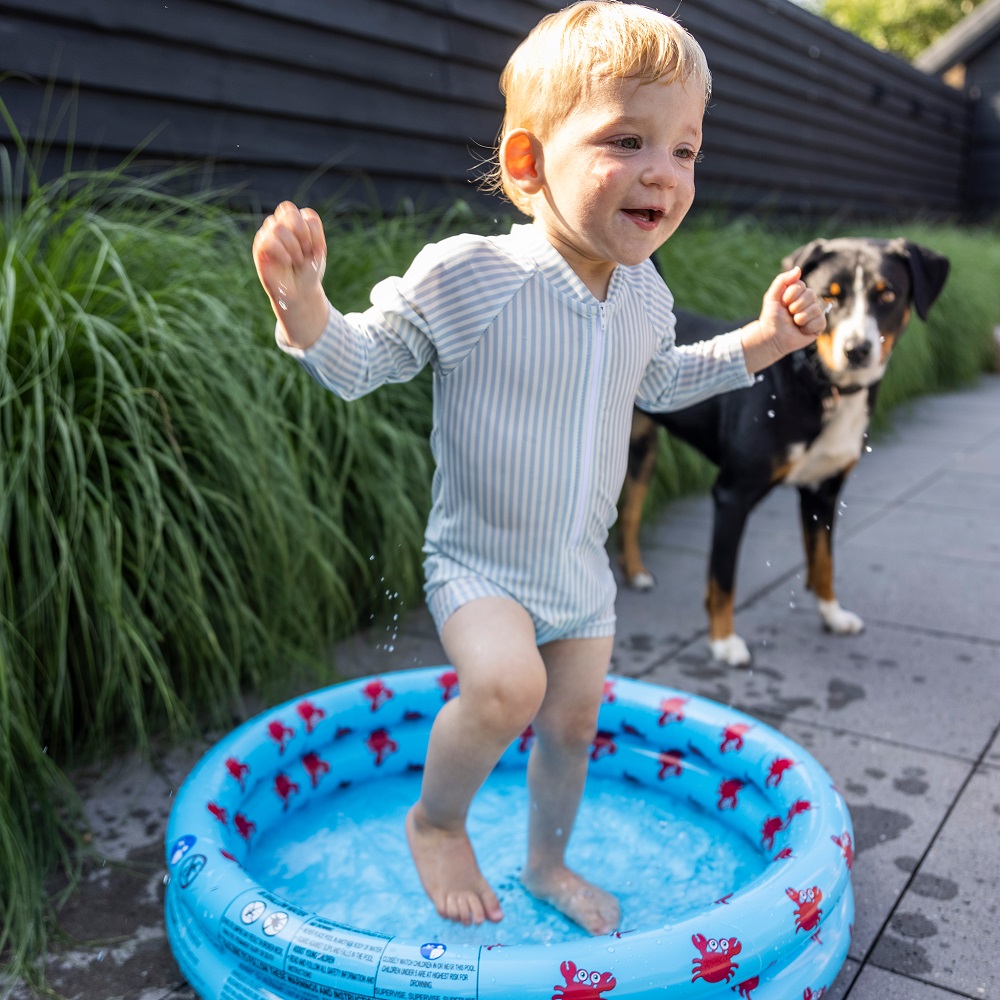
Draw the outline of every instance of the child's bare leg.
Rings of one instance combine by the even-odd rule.
[[[407,816],[407,832],[410,848],[424,888],[441,916],[466,924],[500,920],[503,914],[497,897],[480,872],[465,826],[470,802],[510,743],[529,725],[543,699],[546,685],[545,668],[536,646],[534,627],[529,615],[516,602],[501,598],[481,598],[459,608],[447,621],[442,631],[442,644],[459,677],[460,695],[448,701],[438,714],[431,732],[420,797]]]
[[[589,748],[593,739],[614,639],[565,640],[548,644],[540,649],[546,666],[548,683],[545,698],[534,722],[535,742],[527,769],[531,802],[528,861],[521,880],[535,896],[548,902],[592,934],[606,934],[618,929],[621,915],[617,899],[565,866],[565,851],[582,796],[588,766]]]

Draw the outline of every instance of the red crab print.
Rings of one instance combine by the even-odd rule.
[[[209,811],[218,821],[224,825],[227,825],[228,821],[228,816],[227,811],[224,807],[220,806],[211,801],[206,804]]]
[[[241,790],[245,790],[245,778],[248,774],[250,770],[249,765],[239,761],[234,757],[228,757],[225,762],[226,769],[231,776],[239,783]]]
[[[743,749],[744,744],[743,737],[752,727],[749,723],[732,723],[724,728],[722,741],[720,745],[720,752],[725,753],[731,750],[738,752]]]
[[[375,765],[380,766],[390,754],[398,750],[398,743],[391,737],[386,729],[381,728],[373,731],[365,742],[366,747],[375,754]]]
[[[256,828],[255,823],[248,819],[241,813],[237,813],[234,817],[234,823],[238,832],[245,840],[249,841]]]
[[[830,839],[841,848],[845,861],[847,867],[849,871],[853,869],[854,855],[853,843],[851,835],[847,830],[839,836],[833,834]]]
[[[764,822],[762,829],[762,834],[761,839],[763,847],[767,850],[771,850],[774,845],[775,838],[777,834],[785,829],[787,824],[781,817],[768,817]]]
[[[719,810],[728,809],[736,809],[738,804],[738,795],[745,785],[740,779],[734,778],[721,780],[719,788],[719,799],[717,805]]]
[[[369,703],[370,711],[375,712],[393,697],[394,693],[391,689],[387,687],[381,679],[376,678],[365,684],[362,689],[362,693]]]
[[[786,846],[777,853],[772,860],[776,861],[791,859],[794,855],[791,847]]]
[[[786,825],[790,824],[793,818],[812,809],[812,804],[806,800],[796,800],[789,809],[787,816],[787,821]]]
[[[520,734],[518,746],[518,752],[525,753],[530,750],[534,736],[534,728],[530,725]]]
[[[298,793],[300,789],[299,785],[291,780],[286,774],[279,772],[274,779],[273,786],[275,792],[282,801],[284,810],[288,808],[291,795]]]
[[[593,744],[590,760],[595,761],[602,757],[614,755],[618,749],[614,739],[614,734],[609,731],[598,731]]]
[[[818,992],[814,992],[811,988],[805,988],[803,995],[803,1000],[822,1000],[826,993],[826,986],[820,988]]]
[[[689,699],[685,697],[670,697],[662,700],[659,707],[661,713],[657,723],[660,727],[672,722],[683,722],[685,717],[684,712],[684,707],[687,703]]]
[[[752,991],[758,988],[759,984],[759,977],[755,976],[740,983],[734,988],[741,999],[745,1000],[752,1000]]]
[[[294,735],[294,730],[286,726],[279,720],[274,720],[268,724],[268,733],[271,739],[278,743],[279,753],[283,754],[285,750],[287,743]]]
[[[459,694],[459,681],[457,673],[453,670],[449,670],[439,675],[437,679],[437,683],[442,689],[442,700],[447,701]]]
[[[310,700],[306,700],[299,703],[296,708],[297,713],[303,720],[305,724],[307,734],[312,733],[317,725],[325,718],[326,714],[323,709],[315,705]]]
[[[669,776],[681,777],[683,770],[683,751],[676,749],[663,751],[658,754],[657,761],[660,766],[657,777],[662,780]]]
[[[742,945],[736,937],[725,939],[707,939],[701,934],[696,934],[691,937],[693,943],[700,953],[700,957],[693,958],[693,968],[692,983],[700,978],[708,983],[729,982],[739,965],[732,959],[742,951]]]
[[[817,927],[822,914],[822,910],[819,905],[823,898],[823,893],[819,887],[814,886],[811,888],[798,891],[792,888],[786,888],[786,894],[796,906],[795,915],[796,933],[800,930],[810,931]]]
[[[795,762],[788,758],[778,757],[771,763],[768,775],[765,781],[766,787],[778,787],[780,784],[785,772],[790,768],[794,766]]]
[[[617,699],[614,690],[615,684],[615,680],[606,679],[603,688],[603,704],[611,704],[615,703]]]
[[[566,985],[555,985],[552,1000],[601,1000],[601,994],[612,991],[618,983],[610,972],[590,972],[584,969],[578,969],[573,961],[565,961],[559,966]]]
[[[312,788],[316,788],[321,778],[330,772],[330,764],[324,760],[320,758],[318,754],[314,752],[310,752],[303,755],[302,764],[307,773],[310,776]]]

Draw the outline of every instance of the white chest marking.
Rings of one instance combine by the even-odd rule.
[[[788,485],[801,486],[814,486],[847,468],[860,458],[868,422],[867,392],[862,392],[840,397],[820,433],[807,449],[804,444],[793,445],[789,452],[790,471],[783,481]]]

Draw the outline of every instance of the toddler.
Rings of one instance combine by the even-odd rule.
[[[616,0],[583,0],[544,18],[514,53],[500,80],[507,104],[495,164],[495,183],[531,221],[496,237],[460,235],[422,249],[404,276],[379,282],[366,312],[341,315],[322,291],[326,244],[319,215],[285,201],[266,219],[254,241],[254,261],[277,318],[277,342],[325,386],[349,400],[388,382],[410,379],[428,363],[433,371],[433,503],[425,538],[426,598],[461,691],[443,706],[432,729],[419,799],[406,816],[406,834],[421,882],[440,915],[466,925],[502,919],[501,903],[479,869],[465,826],[470,802],[505,750],[530,724],[536,736],[527,769],[530,802],[523,886],[593,934],[614,932],[621,918],[617,899],[566,866],[565,851],[581,798],[613,643],[615,583],[605,545],[625,471],[632,406],[670,410],[753,382],[753,373],[814,338],[826,325],[820,303],[793,269],[773,279],[758,319],[739,330],[687,349],[675,346],[672,295],[648,258],[674,233],[692,204],[710,76],[701,47],[671,18],[648,8]]]

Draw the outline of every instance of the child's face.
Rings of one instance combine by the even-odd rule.
[[[701,147],[704,92],[681,82],[644,84],[614,80],[596,91],[593,98],[556,126],[541,145],[541,187],[532,200],[535,221],[595,295],[603,300],[615,264],[635,265],[645,260],[675,232],[693,202],[695,162]]]

